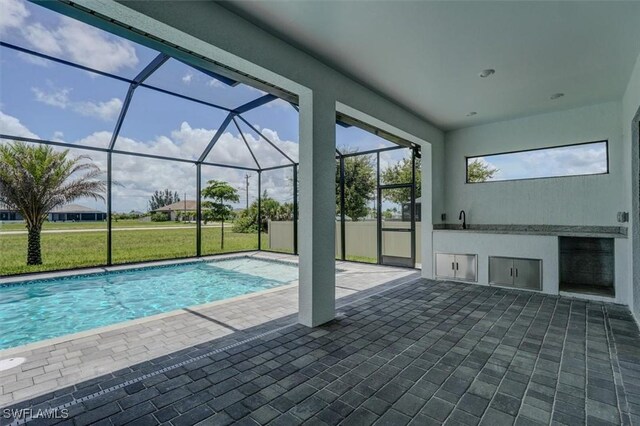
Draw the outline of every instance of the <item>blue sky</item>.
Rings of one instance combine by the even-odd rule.
[[[486,165],[497,170],[491,181],[549,177],[554,177],[603,173],[607,173],[607,150],[605,141],[598,143],[559,147],[554,148],[487,156],[477,158]],[[473,157],[467,161],[474,161]]]
[[[82,146],[107,147],[128,88],[127,83],[6,48],[0,48],[0,132],[4,134],[61,141]],[[0,38],[6,42],[126,78],[132,78],[157,55],[155,51],[22,0],[0,0],[3,4],[0,19]],[[116,143],[116,149],[190,159],[198,158],[226,116],[224,111],[140,87],[136,91]],[[114,211],[145,210],[149,196],[157,189],[170,188],[191,199],[195,198],[195,165],[118,155],[113,159],[113,175],[118,184],[114,189]],[[170,59],[144,83],[230,108],[236,107],[264,95],[263,91],[244,85],[230,87],[174,59]],[[247,120],[294,160],[298,159],[298,113],[285,101],[277,100],[242,115]],[[206,159],[211,162],[254,167],[255,163],[245,146],[237,129],[232,123]],[[387,141],[360,129],[336,126],[337,147],[367,150],[393,145]],[[244,123],[238,120],[242,133],[263,167],[287,164],[287,160]],[[272,196],[282,201],[291,201],[290,170],[263,173],[263,188]],[[203,180],[222,178],[241,190],[240,206],[245,204],[244,179],[246,171],[224,168],[204,167]],[[381,169],[397,161],[406,153],[394,152],[381,155]],[[250,202],[257,198],[257,176],[250,172]],[[92,161],[106,169],[106,154],[91,152]],[[80,199],[81,204],[104,209],[104,203]],[[88,154],[85,150],[71,150],[74,155]]]

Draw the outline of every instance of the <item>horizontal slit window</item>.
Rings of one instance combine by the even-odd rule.
[[[545,148],[480,156],[466,157],[466,183],[474,183],[547,178],[605,174],[609,173],[608,156],[608,141],[593,142]]]

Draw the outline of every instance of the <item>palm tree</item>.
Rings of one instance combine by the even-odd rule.
[[[50,146],[40,145],[33,146],[22,142],[15,142],[0,146],[0,202],[19,211],[25,220],[28,233],[27,265],[38,265],[42,263],[40,236],[42,225],[51,210],[80,198],[91,198],[104,201],[105,183],[97,179],[102,173],[99,167],[91,162],[91,157],[85,156],[69,157],[69,150],[55,151]]]

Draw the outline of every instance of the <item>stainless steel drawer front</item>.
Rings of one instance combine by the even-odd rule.
[[[455,278],[455,255],[452,254],[436,253],[436,276],[446,278]]]
[[[541,290],[541,261],[532,259],[514,259],[514,287],[537,290]]]
[[[468,281],[477,281],[477,256],[473,255],[455,255],[456,269],[456,278]]]
[[[542,261],[538,259],[510,258],[509,257],[489,256],[489,283],[492,284],[532,290],[542,290]]]
[[[477,255],[440,253],[435,253],[436,263],[436,277],[454,279],[468,281],[477,281]]]
[[[489,257],[489,280],[490,284],[505,285],[513,285],[513,258],[497,257]]]

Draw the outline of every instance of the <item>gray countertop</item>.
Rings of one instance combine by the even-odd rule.
[[[499,224],[491,225],[477,225],[471,224],[467,225],[467,229],[462,229],[461,224],[435,224],[434,231],[464,232],[502,234],[527,235],[561,236],[578,237],[607,238],[627,238],[627,228],[614,226],[580,226],[558,225],[503,225]]]

